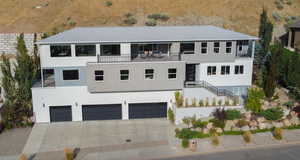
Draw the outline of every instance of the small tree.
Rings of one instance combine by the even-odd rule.
[[[257,88],[249,88],[248,91],[248,95],[245,106],[246,109],[251,111],[255,113],[259,113],[261,110],[262,103],[261,100],[265,96],[263,91],[261,89]]]

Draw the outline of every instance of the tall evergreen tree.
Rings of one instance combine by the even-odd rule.
[[[278,41],[276,44],[269,55],[267,56],[266,67],[266,76],[264,80],[264,86],[263,86],[266,97],[271,98],[274,94],[276,86],[276,81],[278,77],[279,72],[278,67],[279,62],[283,53],[283,47]]]
[[[38,74],[40,69],[40,57],[38,52],[38,48],[36,44],[35,44],[37,40],[37,35],[35,32],[34,37],[34,43],[33,54],[33,58],[32,56],[33,60],[34,66],[35,71],[34,72]]]
[[[291,86],[300,88],[300,69],[299,65],[300,61],[299,53],[293,52],[292,51],[292,55],[289,61],[288,66],[288,70],[287,77],[288,85]]]

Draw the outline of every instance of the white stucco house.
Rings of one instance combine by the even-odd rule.
[[[164,26],[162,27],[79,27],[55,35],[37,42],[39,48],[41,60],[41,81],[35,84],[32,89],[33,105],[34,114],[37,122],[79,121],[94,120],[121,119],[154,118],[167,116],[167,108],[171,106],[174,101],[174,92],[178,91],[185,92],[192,97],[203,98],[210,96],[242,96],[246,94],[248,88],[252,83],[252,70],[256,37],[212,26]],[[202,88],[196,91],[195,88]]]

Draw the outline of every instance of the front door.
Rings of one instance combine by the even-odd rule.
[[[196,64],[186,64],[186,81],[195,81],[196,79]]]

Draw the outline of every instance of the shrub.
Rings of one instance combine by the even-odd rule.
[[[173,110],[170,108],[168,110],[168,118],[172,124],[173,123],[175,122],[175,118]]]
[[[19,160],[28,160],[27,156],[25,154],[21,154],[19,158]]]
[[[281,0],[275,0],[275,4],[278,10],[279,8],[280,10],[284,8],[283,3]]]
[[[241,119],[237,122],[237,126],[241,127],[246,126],[249,124],[246,120],[242,119]]]
[[[189,105],[189,103],[188,98],[185,98],[185,107],[188,107]]]
[[[126,18],[132,17],[135,16],[131,13],[129,12],[124,15]]]
[[[246,131],[244,132],[243,133],[243,138],[246,143],[250,143],[251,141],[251,135],[252,135],[250,131]]]
[[[212,145],[217,146],[218,146],[220,142],[219,141],[218,135],[217,134],[213,134],[215,135],[212,135],[211,140]]]
[[[261,110],[261,108],[262,104],[261,99],[263,99],[265,95],[264,94],[263,90],[258,88],[249,88],[248,91],[248,95],[245,106],[246,109],[251,111],[255,113],[259,113]]]
[[[66,148],[64,149],[65,159],[68,160],[73,160],[74,156],[73,150],[68,148]]]
[[[283,105],[290,109],[293,107],[294,103],[293,101],[287,101],[289,102],[285,102]]]
[[[273,11],[272,16],[275,21],[281,21],[282,18],[279,13],[275,12],[274,13]]]
[[[213,98],[212,105],[212,106],[216,106],[216,98]]]
[[[189,117],[184,117],[182,120],[183,123],[187,125],[188,129],[190,126],[191,122],[191,118]]]
[[[226,120],[232,120],[241,118],[241,114],[239,110],[234,109],[230,109],[225,111],[226,116]]]
[[[199,106],[202,107],[204,106],[204,104],[203,100],[200,100],[199,102]]]
[[[278,107],[274,108],[272,108],[265,110],[260,113],[262,116],[268,120],[278,120],[282,118],[284,113],[282,109]]]
[[[236,96],[233,100],[233,106],[237,106],[239,103],[239,98],[237,97]]]
[[[109,7],[113,5],[114,4],[110,1],[106,1],[105,4],[108,8]]]
[[[144,25],[151,26],[156,26],[157,24],[156,20],[154,19],[150,19],[144,23],[146,24]]]
[[[221,108],[217,108],[213,113],[213,116],[217,119],[223,121],[226,119],[226,112],[224,108],[220,109]]]
[[[221,120],[215,118],[208,121],[211,122],[212,122],[214,127],[222,128],[222,130],[225,126],[225,122]]]
[[[222,99],[219,99],[218,101],[218,105],[221,106],[223,104]]]
[[[124,23],[128,25],[133,25],[137,23],[137,19],[136,19],[133,17],[128,17],[122,21],[124,22]]]
[[[205,101],[205,106],[209,106],[209,99],[207,97]]]
[[[227,98],[225,101],[225,106],[229,106],[230,104],[230,102]]]
[[[190,104],[194,107],[197,107],[197,99],[195,98],[192,99],[192,104]]]
[[[189,139],[182,139],[181,144],[183,148],[188,148],[189,146]]]
[[[193,128],[204,128],[208,123],[209,122],[205,121],[198,120],[196,121],[193,123],[192,122]]]
[[[292,5],[293,4],[293,0],[287,0],[286,3],[288,5]]]
[[[169,18],[169,16],[165,14],[155,13],[153,14],[148,15],[148,18],[151,19],[158,20],[167,21]]]
[[[183,98],[182,94],[178,91],[175,92],[175,99],[177,108],[178,107],[182,107],[183,105]]]
[[[273,132],[273,135],[275,139],[280,140],[282,139],[282,129],[280,128],[275,128]]]

